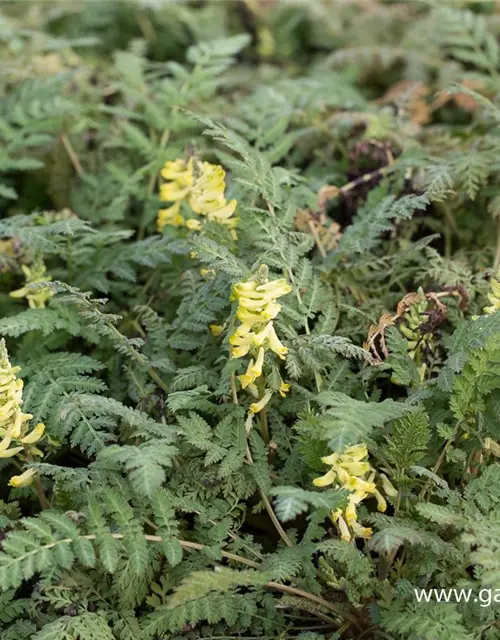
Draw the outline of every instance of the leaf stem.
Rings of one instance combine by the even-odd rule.
[[[260,494],[267,512],[274,526],[284,543],[289,547],[293,547],[293,544],[283,528],[276,515],[268,498],[265,494],[262,489],[259,488]],[[254,464],[253,458],[250,449],[249,445],[247,442],[246,454],[247,460],[250,465]]]

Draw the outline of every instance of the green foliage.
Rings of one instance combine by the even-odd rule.
[[[0,423],[8,422],[22,391],[22,410],[44,436],[7,458],[15,430],[0,429],[0,635],[3,640],[156,640],[246,639],[491,640],[498,637],[499,612],[479,601],[416,601],[420,589],[496,589],[500,579],[500,428],[500,316],[488,294],[500,262],[498,137],[500,80],[499,9],[494,2],[434,2],[148,2],[41,2],[2,3],[0,18],[0,332],[22,385],[0,377]],[[234,230],[207,215],[200,230],[169,224],[160,232],[155,221],[161,207],[164,164],[192,157],[225,169],[224,199],[237,201]],[[285,279],[291,289],[271,312],[274,329],[285,349],[266,347],[262,376],[243,388],[251,353],[233,358],[230,338],[240,323],[232,285],[265,274],[272,280]],[[366,444],[370,469],[357,480],[328,472],[324,457]],[[262,411],[249,410],[268,390],[272,395]],[[25,282],[44,265],[46,281]],[[189,196],[180,204],[183,217],[192,215]],[[214,207],[216,187],[201,207]],[[31,469],[32,482],[14,478]]]

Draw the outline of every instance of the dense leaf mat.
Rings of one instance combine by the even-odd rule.
[[[2,640],[359,639],[464,640],[500,638],[500,518],[500,275],[500,46],[500,7],[495,1],[347,1],[101,2],[2,2],[0,9],[0,459],[0,622]]]

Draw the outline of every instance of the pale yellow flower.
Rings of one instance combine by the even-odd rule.
[[[279,389],[279,392],[282,397],[285,397],[289,391],[291,386],[289,383],[281,382]]]
[[[168,225],[176,227],[180,227],[184,226],[185,222],[183,217],[180,213],[180,202],[175,202],[174,204],[166,209],[159,210],[157,220],[157,227],[159,232],[162,232],[164,228]]]
[[[484,313],[489,315],[494,313],[500,309],[500,283],[497,279],[493,278],[490,283],[491,288],[491,292],[487,296],[491,306],[483,308]]]
[[[180,212],[181,203],[186,202],[193,212],[226,226],[234,237],[234,229],[237,223],[237,219],[233,217],[237,204],[236,200],[227,201],[225,197],[225,171],[221,166],[199,161],[192,157],[187,162],[180,159],[171,162],[167,162],[161,173],[166,182],[160,186],[160,200],[175,203],[170,208],[159,212],[158,219],[158,227],[161,231],[167,223],[176,226],[185,226],[191,230],[200,230],[202,226],[201,221],[193,218],[185,221]]]
[[[380,473],[379,475],[382,485],[385,494],[390,497],[395,497],[398,495],[398,491],[396,489],[392,484],[385,474]]]
[[[51,297],[55,295],[54,291],[49,287],[42,287],[32,288],[28,285],[51,281],[52,278],[46,272],[46,268],[43,262],[39,261],[31,268],[22,264],[22,269],[26,279],[26,285],[20,289],[11,292],[10,296],[14,298],[20,298],[25,297],[28,301],[30,308],[44,308],[46,303]]]
[[[238,302],[236,317],[241,323],[230,336],[231,354],[233,358],[240,358],[251,353],[251,358],[245,373],[237,377],[243,389],[248,389],[258,400],[250,405],[249,416],[262,411],[272,397],[272,391],[262,389],[263,385],[255,385],[256,380],[262,377],[266,351],[273,351],[283,360],[288,350],[281,342],[276,334],[272,320],[277,316],[282,307],[275,300],[290,292],[292,287],[283,279],[268,281],[268,268],[263,264],[256,279],[240,282],[233,285],[231,299]],[[290,388],[289,384],[282,382],[279,388],[280,395],[284,397]],[[259,388],[263,395],[259,400],[258,396]],[[249,426],[253,423],[249,417]]]
[[[26,451],[31,455],[43,456],[43,452],[33,445],[39,442],[44,435],[45,427],[42,423],[38,424],[29,432],[28,422],[33,416],[22,411],[21,406],[23,401],[22,397],[23,383],[16,375],[19,371],[20,367],[12,367],[9,359],[4,340],[0,340],[0,459],[12,458],[19,455],[23,460],[23,455]],[[35,473],[34,469],[19,476],[14,476],[9,483],[12,486],[27,486]]]
[[[257,358],[255,362],[251,359],[245,374],[239,376],[239,379],[243,388],[245,388],[249,385],[255,382],[256,379],[262,375],[262,369],[264,362],[264,349],[261,347],[259,350]]]
[[[28,486],[32,483],[34,478],[36,474],[36,469],[29,469],[18,475],[12,476],[8,484],[13,487],[16,488],[24,487]]]
[[[378,510],[382,512],[386,512],[387,506],[385,498],[377,488],[374,481],[375,473],[368,461],[368,452],[365,444],[350,446],[341,454],[336,452],[320,459],[332,468],[324,475],[313,480],[314,486],[323,487],[335,484],[349,492],[348,503],[344,511],[340,509],[331,512],[331,519],[339,528],[342,539],[349,541],[352,537],[359,538],[369,538],[372,534],[372,529],[361,526],[358,522],[357,505],[371,496],[376,498]],[[388,484],[394,489],[385,476],[384,477]],[[384,478],[382,482],[384,487]]]
[[[212,324],[208,326],[213,336],[216,337],[220,336],[224,329],[223,325]]]
[[[194,231],[196,230],[200,230],[202,225],[200,221],[196,219],[192,218],[190,218],[185,223],[187,228]]]
[[[250,413],[254,414],[258,413],[264,409],[267,405],[272,396],[272,392],[267,390],[262,399],[255,403],[251,404],[249,409]]]
[[[42,423],[38,423],[32,431],[21,439],[21,444],[35,444],[43,437],[45,429],[45,425]]]

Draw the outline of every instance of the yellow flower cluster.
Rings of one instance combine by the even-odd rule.
[[[209,220],[215,221],[229,228],[234,237],[238,219],[233,217],[237,204],[236,200],[227,201],[225,197],[225,171],[221,166],[203,162],[192,157],[187,161],[180,159],[166,163],[160,175],[167,181],[160,188],[160,197],[162,201],[172,203],[168,208],[159,210],[157,221],[158,230],[162,232],[166,225],[179,227],[184,226],[191,230],[201,230],[201,221],[197,218],[185,219],[181,212],[181,205],[185,200],[194,213],[205,217]]]
[[[281,305],[276,302],[278,298],[289,293],[291,288],[284,278],[269,282],[266,277],[264,282],[257,280],[251,280],[233,285],[232,299],[238,301],[237,318],[241,323],[230,337],[229,341],[232,347],[232,357],[239,358],[246,355],[251,351],[258,351],[255,360],[251,359],[246,373],[240,377],[243,388],[254,382],[262,373],[265,351],[269,349],[284,359],[288,350],[280,341],[274,328],[273,320],[281,310]]]
[[[52,278],[46,272],[46,268],[43,262],[39,261],[31,268],[22,264],[22,269],[26,279],[26,285],[20,289],[11,292],[10,296],[14,298],[21,298],[25,297],[28,301],[30,308],[44,308],[46,303],[55,293],[48,287],[40,287],[30,288],[30,285],[51,281]]]
[[[386,501],[382,495],[377,489],[374,481],[375,473],[367,459],[368,453],[365,443],[349,447],[343,454],[334,453],[329,456],[321,458],[322,462],[332,467],[324,476],[314,479],[314,486],[324,487],[335,483],[350,492],[347,506],[344,511],[340,509],[331,512],[331,520],[338,525],[343,540],[350,541],[352,537],[368,539],[372,534],[372,529],[361,526],[358,522],[356,508],[362,501],[371,496],[376,498],[379,511],[385,512],[387,507]],[[387,495],[395,496],[397,492],[387,478],[381,474],[384,489]]]
[[[23,381],[16,376],[21,367],[12,367],[9,359],[4,340],[0,340],[0,438],[0,458],[10,458],[23,453],[30,455],[43,456],[42,452],[38,448],[33,446],[40,441],[44,434],[45,427],[42,423],[38,424],[28,433],[28,422],[34,416],[25,413],[21,410],[22,400]],[[9,485],[15,487],[28,486],[32,481],[36,470],[30,469],[20,475],[14,476],[9,480]]]
[[[494,313],[500,309],[500,282],[496,279],[492,279],[490,285],[491,283],[491,291],[487,296],[491,306],[483,308],[484,313],[489,315]]]
[[[258,401],[250,404],[248,429],[250,428],[252,416],[262,411],[272,397],[272,390],[266,390],[259,398],[259,392],[255,383],[262,375],[266,351],[270,350],[278,355],[281,359],[285,359],[288,350],[280,341],[275,330],[273,320],[281,310],[281,305],[275,301],[290,292],[291,288],[285,279],[268,280],[268,269],[266,265],[262,265],[256,278],[233,285],[232,300],[237,300],[238,304],[236,315],[241,324],[236,329],[229,339],[232,357],[239,358],[251,353],[251,358],[245,373],[238,377],[243,389],[247,388]],[[281,381],[279,389],[280,395],[285,396],[291,386]]]

